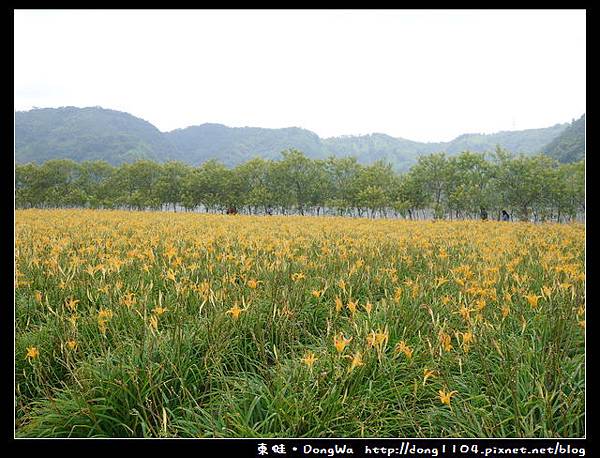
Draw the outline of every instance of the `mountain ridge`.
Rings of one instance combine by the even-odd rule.
[[[488,134],[476,133],[462,134],[449,142],[419,142],[378,132],[362,135],[353,135],[322,138],[312,131],[299,127],[273,128],[251,127],[231,127],[218,123],[205,123],[162,132],[148,121],[125,112],[97,107],[62,107],[58,108],[41,108],[15,112],[15,159],[16,163],[39,162],[55,158],[64,158],[76,160],[104,160],[115,165],[140,159],[159,161],[177,160],[196,166],[210,159],[216,159],[228,166],[234,166],[257,156],[267,159],[278,159],[282,150],[293,148],[300,150],[313,159],[322,159],[330,155],[340,157],[354,155],[359,162],[367,164],[380,160],[390,162],[398,171],[406,170],[422,155],[440,151],[452,156],[466,150],[477,152],[493,151],[497,144],[515,153],[538,154],[568,127],[568,122],[544,128],[504,131]]]

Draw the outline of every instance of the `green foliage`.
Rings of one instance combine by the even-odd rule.
[[[18,208],[43,207],[74,207],[148,209],[177,209],[180,205],[191,211],[201,206],[208,211],[223,211],[231,206],[245,213],[266,213],[275,210],[280,213],[319,214],[325,209],[339,215],[416,217],[419,211],[433,211],[434,218],[479,218],[482,213],[498,215],[503,208],[520,220],[570,220],[585,209],[585,169],[583,161],[573,164],[560,164],[543,154],[514,156],[499,147],[489,162],[483,154],[466,152],[450,157],[440,153],[420,157],[417,163],[406,174],[397,174],[389,163],[378,161],[371,165],[362,165],[354,158],[336,158],[332,156],[325,160],[312,160],[296,149],[283,151],[281,160],[274,161],[255,158],[232,169],[213,159],[196,168],[174,161],[161,164],[150,161],[140,161],[115,167],[101,161],[78,163],[68,160],[52,160],[40,165],[32,164],[16,165],[15,202]]]

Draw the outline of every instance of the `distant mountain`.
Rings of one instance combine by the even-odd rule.
[[[552,127],[517,131],[506,131],[490,134],[464,134],[449,142],[426,143],[413,141],[381,134],[327,138],[323,140],[329,151],[338,156],[353,154],[357,156],[361,162],[370,163],[380,158],[392,163],[398,170],[405,170],[415,163],[419,156],[439,152],[444,152],[450,156],[459,154],[464,151],[481,152],[493,151],[499,145],[514,153],[534,154],[542,151],[544,145],[562,133],[568,124],[558,124]]]
[[[585,114],[577,120],[575,120],[558,136],[542,149],[545,153],[563,163],[579,161],[585,157]]]
[[[71,159],[75,161],[94,160],[104,160],[115,165],[140,159],[147,159],[161,162],[174,156],[174,148],[160,131],[150,123],[127,113],[96,107],[85,108],[63,107],[38,109],[15,113],[15,156],[18,163],[33,162],[40,163],[50,159],[59,158]]]
[[[558,136],[567,128],[568,124],[564,123],[545,128],[531,129],[516,131],[503,131],[491,134],[464,134],[447,143],[444,149],[449,155],[458,154],[464,150],[475,151],[492,151],[498,145],[514,153],[534,154],[542,152],[544,146],[550,141]]]
[[[256,128],[250,127],[232,128],[219,124],[203,124],[182,129],[178,129],[164,134],[166,139],[177,148],[177,159],[192,165],[197,165],[211,159],[217,159],[228,166],[234,166],[257,156],[267,159],[278,159],[284,149],[296,148],[312,158],[323,158],[327,155],[320,138],[313,132],[296,127],[277,129]]]
[[[547,128],[500,132],[492,134],[464,134],[449,142],[426,143],[397,138],[381,133],[358,136],[346,136],[321,139],[318,135],[308,130],[295,127],[275,129],[249,127],[233,128],[218,124],[203,124],[163,133],[148,122],[127,113],[96,107],[84,108],[64,107],[39,109],[15,113],[15,159],[17,163],[35,162],[40,163],[53,158],[65,158],[77,161],[92,160],[104,160],[115,165],[140,159],[147,159],[156,161],[177,160],[193,165],[198,165],[210,159],[216,159],[228,166],[234,166],[257,156],[268,159],[278,159],[282,150],[296,148],[314,159],[336,156],[356,156],[359,162],[368,165],[380,159],[390,163],[399,171],[405,171],[416,162],[419,156],[436,152],[445,152],[451,156],[466,150],[477,152],[493,151],[497,145],[516,153],[534,154],[541,151],[567,129],[568,124],[559,124]],[[559,153],[568,161],[571,153]],[[564,151],[563,146],[556,146],[557,151]]]

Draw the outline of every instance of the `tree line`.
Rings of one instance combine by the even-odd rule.
[[[355,157],[331,157],[314,161],[295,149],[283,151],[281,160],[252,159],[231,169],[214,159],[195,167],[178,162],[159,163],[143,160],[114,167],[105,161],[88,161],[80,163],[69,160],[50,160],[40,165],[32,163],[15,166],[15,208],[53,208],[60,207],[113,208],[221,212],[231,209],[248,214],[326,214],[417,219],[427,217],[455,219],[484,218],[499,219],[502,210],[508,211],[515,220],[558,221],[572,221],[585,210],[585,161],[563,164],[543,154],[532,156],[514,155],[498,147],[492,154],[464,152],[453,157],[440,153],[423,156],[405,173],[396,173],[390,164],[379,161],[369,165],[360,164]]]

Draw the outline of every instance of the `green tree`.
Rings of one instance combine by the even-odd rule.
[[[353,189],[353,184],[362,170],[363,166],[357,162],[356,157],[344,157],[338,158],[331,156],[324,163],[325,172],[328,178],[326,182],[327,189],[324,192],[326,200],[325,205],[333,209],[337,210],[340,215],[346,214],[354,206],[354,201],[351,196]]]
[[[272,182],[272,171],[273,165],[272,161],[265,160],[261,158],[254,158],[236,167],[235,171],[238,175],[242,187],[241,191],[243,196],[243,205],[249,206],[249,211],[256,213],[260,207],[266,213],[273,204],[275,200]]]
[[[319,176],[317,168],[314,162],[298,150],[293,149],[282,152],[282,159],[274,165],[273,175],[274,187],[276,193],[275,198],[280,206],[284,208],[296,207],[301,214],[304,215],[306,208],[311,206],[317,201],[320,190]]]
[[[174,213],[176,211],[177,204],[181,202],[183,198],[183,183],[190,171],[190,167],[180,162],[171,161],[162,165],[159,178],[157,179],[156,186],[154,191],[158,198],[161,204],[172,205]]]
[[[390,164],[387,164],[382,161],[378,161],[371,165],[363,167],[355,177],[349,190],[352,201],[361,216],[365,209],[370,211],[371,217],[374,217],[377,211],[384,215],[386,210],[390,207],[392,200],[392,193],[395,175]]]
[[[111,183],[116,194],[115,203],[139,210],[148,208],[158,209],[161,203],[160,199],[156,193],[156,185],[161,175],[161,170],[160,165],[154,162],[144,160],[135,162],[131,164],[123,164],[117,171],[112,178]]]
[[[457,156],[450,158],[448,162],[448,171],[446,187],[447,201],[447,207],[451,215],[453,211],[456,218],[467,216],[474,217],[490,210],[491,204],[490,199],[492,190],[490,185],[491,173],[491,166],[485,159],[484,154],[468,152],[464,152]]]
[[[418,191],[426,196],[426,204],[433,208],[435,217],[438,218],[443,216],[448,190],[448,185],[450,177],[450,170],[447,159],[444,153],[438,153],[420,157],[417,163],[413,166],[409,172],[413,185],[420,189]]]
[[[115,204],[114,200],[115,196],[114,190],[111,189],[110,185],[112,177],[116,173],[116,169],[106,161],[86,161],[81,164],[84,190],[88,197],[89,201],[89,205],[93,208],[113,208]]]

